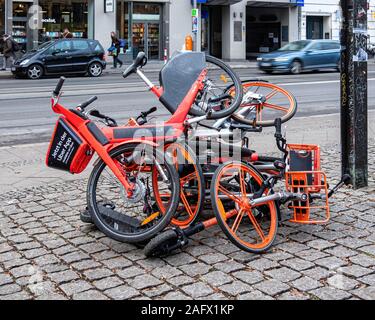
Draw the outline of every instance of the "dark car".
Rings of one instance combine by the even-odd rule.
[[[261,55],[257,59],[259,68],[268,73],[276,71],[290,72],[294,74],[298,74],[302,71],[307,70],[331,69],[334,68],[339,70],[340,64],[340,53],[341,47],[339,41],[327,40],[301,40],[292,42],[273,52]]]
[[[105,57],[105,51],[101,45],[97,40],[85,39],[62,39],[48,42],[41,45],[37,50],[33,50],[27,53],[20,59],[15,62],[11,69],[13,74],[20,77],[26,77],[30,79],[38,79],[45,75],[70,74],[87,74],[93,77],[99,77],[102,73],[106,66]]]

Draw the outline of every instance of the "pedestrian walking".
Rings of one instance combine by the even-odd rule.
[[[1,70],[5,72],[7,65],[12,65],[14,61],[15,57],[15,52],[19,50],[18,44],[12,39],[10,35],[4,34],[2,38],[3,44],[2,43],[3,51],[3,65]]]
[[[70,32],[68,28],[65,28],[62,34],[61,33],[61,38],[73,38],[73,36],[71,32]]]
[[[120,68],[122,67],[123,63],[119,58],[120,48],[120,40],[117,36],[115,32],[111,32],[111,39],[112,43],[110,48],[108,49],[109,53],[109,55],[112,55],[113,57],[113,67],[111,68],[117,68],[117,64],[119,63],[120,64]]]

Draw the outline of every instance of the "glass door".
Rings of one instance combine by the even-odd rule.
[[[156,60],[160,59],[160,30],[159,23],[147,23],[147,40],[148,38],[147,45],[147,51],[148,59],[152,59]]]
[[[133,47],[133,53],[134,59],[137,55],[141,51],[145,52],[148,59],[152,59],[156,60],[160,59],[160,27],[159,23],[149,22],[135,22],[132,27],[133,35],[132,43]]]
[[[132,41],[133,53],[133,58],[137,57],[138,52],[143,51],[147,54],[147,42],[145,42],[145,39],[147,39],[147,24],[142,22],[138,23],[137,21],[137,23],[133,23],[132,29],[133,35]]]

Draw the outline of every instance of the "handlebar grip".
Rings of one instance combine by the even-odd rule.
[[[56,86],[53,92],[54,95],[57,96],[59,95],[63,85],[66,79],[66,78],[62,76],[63,77],[60,77],[59,81]]]
[[[153,107],[151,108],[147,111],[143,112],[143,116],[146,116],[156,111],[157,111],[157,107]]]
[[[83,110],[89,105],[98,99],[98,97],[96,96],[91,97],[89,100],[88,100],[79,105],[79,109],[80,108]]]

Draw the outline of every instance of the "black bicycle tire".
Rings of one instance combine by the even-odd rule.
[[[206,62],[208,62],[216,65],[225,71],[229,75],[233,82],[233,86],[236,88],[236,96],[230,107],[219,111],[213,112],[210,118],[213,120],[223,118],[229,116],[235,112],[240,106],[242,101],[243,95],[242,85],[241,81],[237,75],[232,68],[219,59],[209,55],[206,55]],[[192,107],[189,112],[190,115],[195,116],[201,116],[205,115],[205,113]]]
[[[146,257],[158,257],[169,254],[171,252],[167,251],[161,251],[161,246],[165,244],[165,242],[169,241],[178,240],[178,236],[176,232],[172,229],[167,229],[150,240],[150,242],[144,247],[143,252]]]
[[[172,192],[173,198],[172,198],[168,209],[159,221],[157,225],[147,230],[143,233],[135,235],[126,235],[114,232],[111,228],[109,228],[102,222],[96,202],[94,200],[94,195],[96,198],[96,194],[95,190],[101,173],[107,165],[101,159],[95,166],[89,178],[87,188],[87,200],[88,206],[91,211],[94,224],[97,226],[99,230],[109,237],[121,242],[136,243],[149,240],[168,226],[176,210],[179,203],[179,185],[178,176],[173,165],[166,161],[165,162],[165,166],[168,171],[171,180]],[[134,150],[135,145],[122,145],[110,151],[110,157],[115,157],[127,151]]]

